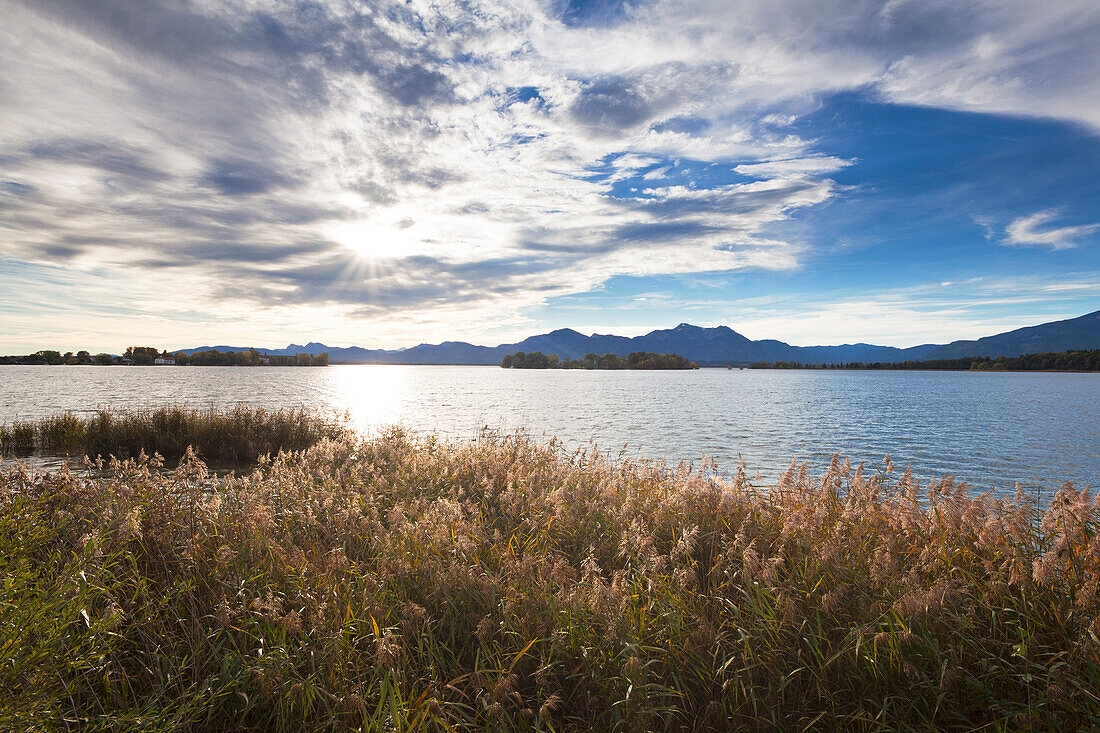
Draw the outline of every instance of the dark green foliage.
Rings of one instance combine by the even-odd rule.
[[[577,360],[567,359],[560,363],[561,368],[578,369],[603,370],[623,370],[628,368],[627,361],[621,357],[615,354],[608,354],[598,355],[594,353],[589,353],[582,359]]]
[[[639,370],[678,370],[699,368],[695,363],[675,354],[659,354],[644,352],[633,352],[625,359],[615,354],[598,355],[593,353],[587,355],[582,359],[569,359],[559,360],[557,355],[546,355],[539,352],[517,352],[504,357],[501,364],[503,368],[538,369],[558,368],[567,369],[618,370],[628,369]]]
[[[555,355],[546,355],[540,352],[528,352],[519,351],[504,357],[501,364],[502,368],[533,369],[539,369],[556,368],[558,365],[558,357]]]
[[[326,352],[315,356],[303,352],[293,356],[272,355],[262,354],[254,349],[239,352],[210,350],[188,354],[177,352],[174,356],[177,365],[206,366],[328,366],[330,357]]]
[[[698,369],[697,365],[681,356],[676,354],[662,354],[643,352],[635,352],[628,355],[627,360],[627,369],[656,370],[669,370]]]
[[[55,350],[42,350],[26,356],[22,358],[23,363],[30,364],[56,365],[60,364],[64,361],[60,352]]]
[[[327,353],[316,355],[301,353],[290,356],[264,354],[254,349],[238,352],[225,352],[210,350],[191,354],[162,352],[154,347],[127,347],[123,358],[136,366],[153,366],[158,357],[171,357],[176,365],[215,366],[329,366],[330,358]],[[87,351],[80,351],[74,356],[70,351],[64,358],[58,351],[42,351],[26,356],[0,356],[0,364],[26,364],[30,365],[55,364],[84,364],[109,365],[122,362],[104,352],[91,357]]]
[[[154,347],[139,347],[131,346],[125,350],[124,358],[132,360],[133,364],[137,366],[145,366],[152,365],[157,357],[160,355],[160,351]]]

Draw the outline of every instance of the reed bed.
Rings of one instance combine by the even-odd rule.
[[[720,481],[711,470],[609,458],[513,435],[447,443],[393,429],[371,439],[324,439],[303,452],[281,453],[246,475],[214,478],[189,450],[175,472],[164,473],[155,459],[99,462],[96,471],[33,473],[20,464],[1,467],[0,489],[0,729],[38,730],[689,731],[844,729],[1095,729],[1100,726],[1100,505],[1087,493],[1066,485],[1042,512],[1029,500],[974,496],[948,478],[921,489],[908,473],[854,468],[837,458],[821,477],[794,467],[772,488],[756,487],[743,475]]]
[[[87,418],[68,413],[39,420],[0,425],[0,448],[17,454],[34,451],[125,458],[158,453],[171,461],[181,458],[190,446],[203,460],[224,463],[254,461],[262,455],[276,453],[280,450],[302,450],[325,438],[337,438],[347,433],[336,419],[322,417],[303,408],[274,410],[240,405],[226,410],[200,410],[178,406],[126,411],[98,410]]]

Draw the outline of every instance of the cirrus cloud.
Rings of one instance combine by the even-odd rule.
[[[1057,220],[1060,213],[1056,210],[1046,210],[1028,216],[1017,218],[1007,226],[1004,244],[1011,246],[1044,246],[1056,250],[1073,248],[1079,244],[1080,240],[1100,230],[1100,225],[1051,226],[1051,223]]]

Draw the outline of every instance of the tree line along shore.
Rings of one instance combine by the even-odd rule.
[[[1072,350],[1063,352],[1035,353],[1014,357],[971,357],[917,361],[864,363],[858,362],[827,364],[808,364],[797,362],[757,362],[747,365],[754,369],[836,369],[859,370],[935,370],[958,371],[1072,371],[1091,372],[1100,371],[1100,350]]]
[[[41,473],[19,463],[0,462],[0,730],[546,731],[913,730],[1097,730],[1100,716],[1100,503],[1068,484],[1043,508],[1033,498],[975,495],[949,478],[923,486],[890,465],[853,467],[837,456],[821,476],[795,466],[773,483],[647,460],[623,460],[512,434],[449,442],[392,428],[367,438],[305,412],[239,409],[230,413],[181,409],[54,418],[34,424],[35,433],[89,450],[83,467]],[[239,473],[211,475],[203,458],[234,454]]]
[[[696,363],[676,354],[661,354],[645,352],[632,352],[625,358],[614,354],[599,354],[591,353],[579,359],[561,359],[555,354],[548,355],[541,352],[527,352],[519,351],[503,357],[500,367],[505,368],[528,369],[576,369],[599,370],[690,370],[699,368]]]
[[[85,350],[64,353],[54,350],[41,350],[33,354],[17,356],[0,356],[0,364],[47,365],[127,365],[142,366],[161,365],[184,366],[328,366],[330,361],[327,353],[318,354],[300,353],[293,355],[282,355],[270,354],[253,349],[235,352],[231,351],[206,350],[192,353],[163,351],[155,347],[142,347],[132,346],[127,348],[123,355],[114,355],[103,353],[93,355]]]
[[[192,353],[162,351],[154,347],[128,347],[122,356],[105,353],[92,354],[88,351],[66,352],[42,350],[26,355],[0,356],[0,364],[39,365],[130,365],[223,366],[328,366],[331,360],[327,353],[312,355],[304,352],[293,355],[276,355],[253,349],[238,351],[210,350]],[[1035,353],[1014,357],[964,357],[951,359],[911,360],[900,362],[856,362],[817,364],[787,361],[761,361],[744,364],[704,362],[703,366],[739,367],[757,369],[920,370],[973,371],[1100,371],[1100,350],[1072,350],[1055,353]],[[499,365],[505,368],[529,369],[658,370],[698,369],[698,363],[680,355],[634,352],[625,357],[615,354],[588,354],[579,359],[561,358],[555,354],[519,351],[505,356]]]

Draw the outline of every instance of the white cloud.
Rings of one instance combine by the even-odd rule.
[[[1095,70],[1100,64],[1100,6],[1090,0],[1073,0],[1055,3],[980,2],[957,6],[963,19],[959,26],[965,31],[955,43],[892,59],[877,85],[889,98],[902,102],[968,110],[1070,119],[1100,130],[1100,88],[1095,82]]]
[[[1006,227],[1006,236],[1003,243],[1010,246],[1032,246],[1049,247],[1055,250],[1068,249],[1077,246],[1082,239],[1100,230],[1100,225],[1050,226],[1059,216],[1059,212],[1055,210],[1046,210],[1027,216],[1018,218]]]
[[[739,165],[734,168],[735,172],[744,175],[754,177],[795,177],[830,174],[850,165],[855,161],[841,159],[831,156],[807,156],[809,157],[781,160],[773,160],[765,162]]]
[[[827,304],[811,310],[745,319],[732,326],[739,332],[753,339],[774,338],[799,346],[830,345],[859,342],[902,347],[986,336],[1003,330],[1004,319],[979,318],[959,307],[931,308],[915,303],[902,303],[870,299],[860,299]],[[1034,325],[1037,321],[1020,320],[1019,325]]]
[[[830,345],[860,342],[904,348],[929,343],[945,343],[960,339],[975,339],[1027,326],[1079,316],[1084,308],[1096,306],[1081,296],[1083,291],[1095,292],[1099,284],[1094,279],[1070,284],[1051,282],[1038,278],[1022,278],[987,283],[978,289],[963,288],[961,283],[930,283],[925,286],[868,292],[858,296],[838,294],[836,301],[821,303],[804,303],[788,298],[778,302],[738,303],[730,307],[736,314],[725,321],[733,328],[751,339],[774,338],[799,346]]]

